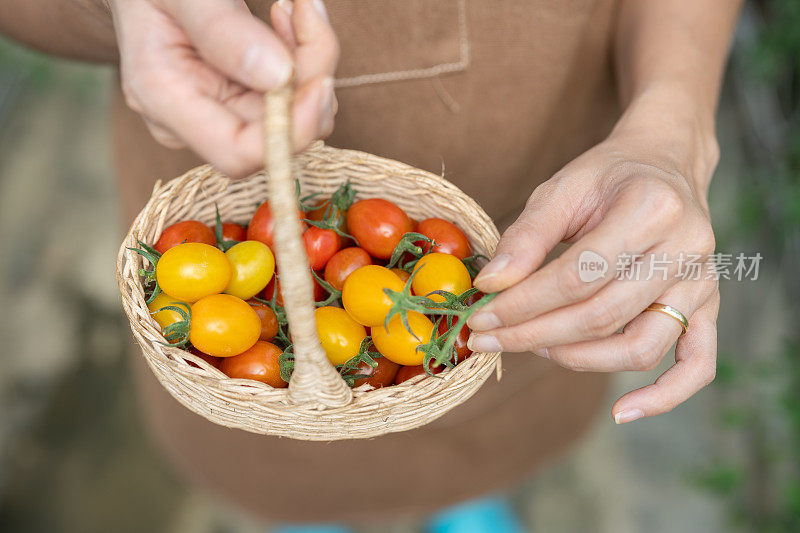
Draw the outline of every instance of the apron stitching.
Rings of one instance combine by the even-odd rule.
[[[396,81],[419,79],[439,76],[445,74],[463,71],[468,68],[470,61],[470,56],[466,9],[466,0],[459,0],[458,7],[459,45],[460,56],[459,61],[439,64],[432,67],[400,71],[360,75],[354,77],[335,79],[335,88],[341,88]]]
[[[440,77],[437,76],[431,79],[431,83],[437,95],[443,103],[449,110],[451,112],[455,114],[459,113],[461,109],[459,104],[446,89],[442,83]]]

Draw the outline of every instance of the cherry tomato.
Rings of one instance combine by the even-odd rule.
[[[321,344],[330,362],[334,365],[341,365],[358,354],[360,346],[366,335],[366,331],[364,327],[351,318],[345,310],[337,307],[325,306],[316,309],[315,316],[317,331]]]
[[[193,354],[202,359],[208,363],[215,368],[219,368],[221,363],[223,359],[218,357],[211,356],[202,352],[193,346],[189,346],[188,351]],[[190,364],[195,367],[200,368],[199,365],[189,361]]]
[[[342,238],[334,231],[330,229],[325,229],[314,226],[310,226],[303,234],[303,239],[308,257],[310,266],[315,271],[322,270],[333,256],[342,247]]]
[[[359,246],[363,248],[376,258],[387,259],[391,257],[392,253],[403,235],[411,231],[413,227],[411,221],[404,211],[392,202],[382,199],[366,199],[355,202],[350,208],[347,213],[346,219],[349,232],[356,240]]]
[[[247,233],[244,226],[230,222],[222,222],[222,236],[224,241],[234,241],[241,242],[247,240]]]
[[[315,203],[313,208],[308,213],[306,218],[313,221],[323,221],[330,205],[330,199],[326,199]],[[347,228],[345,215],[338,208],[334,207],[329,212],[329,218],[332,219],[340,231],[347,233]]]
[[[416,231],[434,240],[436,244],[433,248],[433,252],[445,253],[453,255],[460,259],[464,259],[472,255],[471,247],[465,233],[452,223],[440,218],[429,218],[419,223]],[[426,254],[430,248],[430,244],[425,242],[419,242]]]
[[[216,294],[197,301],[192,307],[190,339],[191,344],[203,353],[219,357],[229,357],[240,354],[254,345],[259,338],[261,330],[261,322],[257,314],[250,305],[238,298],[225,294]]]
[[[230,262],[224,253],[215,247],[207,244],[199,243],[184,243],[173,247],[166,251],[159,260],[156,267],[156,276],[159,285],[164,292],[178,300],[191,303],[207,296],[220,293],[227,287],[232,275],[232,270]]]
[[[424,315],[413,311],[408,311],[408,322],[411,332],[407,330],[399,315],[393,316],[386,327],[380,326],[372,328],[371,332],[374,345],[383,356],[399,364],[412,366],[421,365],[424,359],[424,353],[418,350],[419,345],[430,341],[434,327],[433,323]]]
[[[173,306],[185,309],[185,307],[180,305],[178,300],[169,296],[161,291],[148,306],[153,317],[159,325],[163,329],[172,324],[182,321],[183,317],[176,311],[170,310],[158,311],[167,306]]]
[[[368,376],[368,377],[356,379],[352,387],[358,387],[366,383],[375,388],[379,388],[392,385],[394,382],[396,374],[401,367],[396,363],[384,357],[380,357],[376,359],[377,367],[374,368],[364,362],[360,363],[353,373],[355,374]]]
[[[479,300],[485,296],[485,293],[479,291],[474,292],[471,296],[467,298],[466,303],[467,306],[471,306],[478,302]]]
[[[395,377],[395,384],[398,385],[418,375],[426,374],[423,365],[421,364],[414,366],[401,366],[398,371]],[[445,367],[444,365],[432,366],[433,362],[431,360],[429,367],[434,375],[443,371]]]
[[[336,289],[341,291],[348,276],[357,269],[363,266],[372,265],[372,260],[368,253],[361,248],[355,247],[349,247],[336,252],[330,259],[325,268],[324,279]]]
[[[258,316],[261,322],[261,332],[259,338],[260,340],[267,341],[272,339],[278,334],[279,328],[279,324],[274,311],[268,305],[250,299],[248,302]]]
[[[392,268],[391,271],[398,275],[403,282],[405,284],[408,280],[410,277],[410,273],[402,269],[398,268]]]
[[[438,302],[444,301],[444,297],[438,294],[429,295],[432,291],[441,290],[458,295],[470,289],[472,285],[469,273],[462,261],[455,256],[443,253],[431,253],[422,257],[413,268],[416,274],[412,283],[412,289],[416,295],[427,296],[432,300]]]
[[[468,348],[467,343],[470,333],[469,329],[465,324],[458,334],[454,345],[456,356],[454,363],[458,363],[464,360],[472,354],[473,352]],[[438,332],[439,336],[445,335],[449,329],[447,321],[447,316],[440,321],[438,328]]]
[[[275,291],[276,284],[278,288],[278,293],[276,301],[277,305],[282,306],[284,305],[280,282],[276,275],[273,277],[265,288],[263,294],[263,299],[270,301],[272,301],[273,295]],[[324,288],[314,279],[314,285],[313,289],[315,302],[319,302],[325,300],[328,296],[328,295]]]
[[[273,245],[274,221],[269,206],[268,202],[264,202],[257,209],[253,215],[247,228],[247,232],[246,236],[247,240],[254,240],[262,242],[267,245],[272,249]],[[301,221],[305,218],[305,214],[300,210],[298,210],[298,216]]]
[[[402,291],[404,284],[399,277],[388,269],[377,265],[367,265],[357,269],[346,278],[342,293],[342,302],[345,309],[356,322],[366,326],[382,326],[392,303],[388,296],[384,292],[385,287],[397,292]]]
[[[279,358],[283,351],[277,346],[268,342],[258,341],[249,349],[238,355],[223,359],[219,367],[221,371],[231,378],[249,379],[265,383],[275,388],[285,388],[289,384],[281,378]]]
[[[179,222],[164,229],[158,240],[154,245],[154,249],[162,254],[171,248],[185,242],[204,243],[212,246],[216,246],[216,239],[213,231],[206,225],[198,221],[189,220]]]
[[[272,252],[266,244],[258,241],[244,241],[233,246],[225,253],[232,267],[232,276],[224,292],[245,300],[250,299],[264,289],[273,276],[275,268],[275,260]]]

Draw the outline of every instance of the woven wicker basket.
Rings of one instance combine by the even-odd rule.
[[[412,429],[430,422],[471,397],[495,369],[500,379],[500,353],[478,353],[435,377],[418,376],[400,385],[371,390],[366,386],[350,390],[324,355],[316,336],[312,288],[294,202],[294,178],[299,178],[303,193],[331,194],[348,179],[362,198],[381,197],[395,202],[416,220],[434,216],[451,220],[465,231],[475,252],[492,256],[499,237],[496,227],[483,210],[457,187],[433,174],[396,162],[361,152],[331,148],[318,143],[289,163],[287,121],[267,125],[269,174],[262,172],[242,180],[231,180],[205,165],[165,184],[157,183],[149,202],[134,221],[120,249],[117,261],[117,274],[123,305],[146,361],[164,387],[187,408],[220,425],[265,434],[320,441],[370,437]],[[269,197],[275,219],[276,256],[281,272],[281,285],[295,351],[295,369],[288,389],[276,389],[256,381],[230,378],[191,353],[164,345],[165,340],[147,308],[139,270],[143,265],[142,257],[127,248],[136,246],[138,240],[153,244],[165,226],[190,218],[213,225],[216,205],[223,219],[246,224],[256,207]],[[286,100],[268,100],[267,116],[286,118]]]

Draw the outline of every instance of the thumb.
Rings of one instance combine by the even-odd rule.
[[[569,193],[564,184],[549,180],[535,189],[520,216],[503,234],[498,244],[494,257],[481,271],[476,278],[474,284],[479,290],[487,293],[501,291],[523,280],[541,266],[546,256],[556,245],[567,237],[576,211],[570,199]]]
[[[245,87],[262,92],[287,83],[292,75],[294,66],[289,50],[264,22],[254,17],[243,0],[164,0],[164,8],[184,30],[192,44],[206,61]]]

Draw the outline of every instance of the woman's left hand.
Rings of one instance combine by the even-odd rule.
[[[493,260],[481,272],[474,283],[483,292],[503,291],[470,319],[470,347],[477,351],[534,352],[570,369],[588,371],[650,370],[655,367],[676,341],[675,364],[652,384],[621,396],[611,411],[616,422],[622,423],[670,411],[714,379],[716,364],[716,321],[719,304],[718,282],[703,269],[698,280],[678,278],[678,258],[699,254],[705,260],[716,248],[706,198],[708,183],[718,156],[714,136],[706,136],[698,143],[693,129],[664,124],[640,111],[637,118],[624,118],[608,139],[579,157],[534,191],[520,217],[503,235]],[[643,263],[639,280],[617,279],[618,257],[640,256]],[[670,305],[689,318],[689,329],[683,336],[680,322],[662,313],[643,311],[654,302]],[[542,267],[546,255],[562,240],[574,244],[559,257]],[[603,276],[579,269],[579,262],[603,262],[608,266]],[[647,267],[668,258],[664,271],[648,276]],[[663,131],[672,131],[670,139],[662,139]]]

